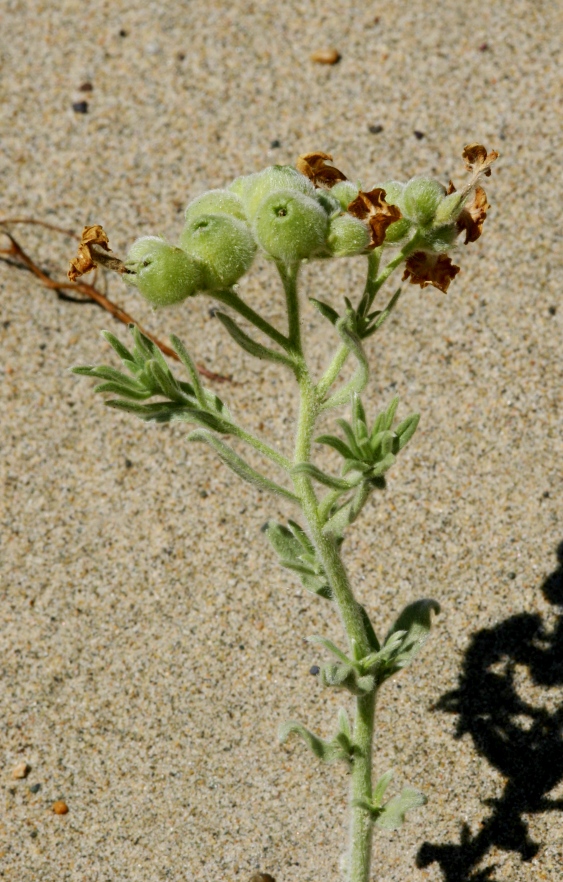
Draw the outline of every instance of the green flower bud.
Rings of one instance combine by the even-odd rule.
[[[333,186],[330,191],[332,196],[336,198],[339,202],[342,210],[346,211],[348,207],[357,197],[360,189],[359,186],[349,181],[340,181]]]
[[[327,214],[329,218],[335,217],[341,213],[342,209],[339,201],[332,195],[331,191],[322,189],[317,189],[315,193],[315,197]]]
[[[437,181],[419,177],[409,180],[404,189],[399,206],[405,216],[420,226],[428,226],[433,220],[438,206],[445,196],[445,188]]]
[[[204,288],[210,290],[230,287],[250,269],[256,250],[256,244],[246,223],[227,214],[203,214],[187,220],[180,238],[180,247],[191,257],[201,262],[204,268]]]
[[[431,251],[437,253],[447,252],[454,243],[459,233],[458,227],[454,224],[446,224],[438,227],[434,226],[426,232],[420,246],[420,251]]]
[[[262,201],[254,219],[253,230],[257,241],[267,254],[276,259],[289,263],[313,256],[325,246],[328,229],[328,216],[317,200],[299,192],[282,190],[271,194]]]
[[[434,218],[434,224],[438,226],[456,221],[460,215],[467,197],[458,192],[453,192],[442,199],[436,211]]]
[[[245,221],[246,217],[242,201],[236,194],[225,189],[214,189],[203,194],[191,202],[186,209],[185,216],[186,221],[191,220],[204,214],[226,214]]]
[[[184,251],[171,245],[157,236],[139,238],[131,247],[125,261],[125,267],[135,274],[124,274],[123,278],[138,289],[144,298],[155,307],[163,307],[178,303],[195,294],[203,287],[202,265],[196,260],[190,258]]]
[[[343,214],[330,220],[328,238],[328,247],[331,255],[336,257],[357,255],[365,251],[369,245],[371,240],[370,232],[364,222],[348,214]]]
[[[299,192],[314,198],[317,191],[310,180],[291,166],[271,166],[260,172],[247,176],[241,183],[241,179],[236,179],[230,187],[242,200],[248,218],[253,219],[262,201],[272,193],[282,190]]]

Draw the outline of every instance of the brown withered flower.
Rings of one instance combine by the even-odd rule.
[[[497,151],[492,151],[488,153],[485,147],[477,143],[466,145],[461,156],[465,160],[466,169],[471,172],[482,174],[488,177],[491,173],[491,165],[497,159],[499,155]]]
[[[340,170],[333,166],[327,165],[327,161],[332,162],[332,156],[323,152],[317,151],[304,154],[299,156],[296,162],[296,169],[311,180],[316,187],[324,185],[330,188],[339,181],[347,181],[346,177]]]
[[[477,185],[473,195],[473,199],[465,204],[457,221],[457,227],[460,232],[465,231],[465,244],[476,241],[480,237],[487,212],[490,207],[484,189]]]
[[[129,272],[121,260],[110,255],[109,240],[101,225],[85,226],[79,243],[77,256],[71,260],[68,272],[69,281],[74,281],[81,276],[94,269],[98,265],[102,265],[111,270],[121,273]]]
[[[404,281],[409,280],[413,284],[419,284],[422,289],[431,284],[446,294],[450,283],[460,271],[460,267],[453,264],[451,258],[444,254],[436,254],[419,251],[414,253],[407,259],[402,279]]]
[[[348,207],[348,213],[362,220],[367,220],[371,235],[370,250],[380,246],[384,241],[387,228],[392,224],[401,219],[402,215],[400,209],[395,205],[389,205],[385,200],[386,194],[384,188],[377,188],[368,192],[360,191],[357,197]]]

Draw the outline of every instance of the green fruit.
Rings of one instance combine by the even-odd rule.
[[[210,290],[231,287],[247,272],[251,265],[256,251],[256,244],[246,223],[234,217],[223,214],[203,214],[190,219],[186,223],[179,242],[181,248],[191,257],[201,262],[204,268],[204,288]]]
[[[445,194],[445,189],[438,181],[422,178],[413,178],[406,185],[399,205],[404,215],[419,226],[428,226],[433,220],[437,209]]]
[[[230,186],[242,200],[248,218],[253,219],[262,201],[273,193],[281,190],[286,191],[290,190],[307,195],[314,199],[316,192],[315,188],[309,179],[290,166],[272,166],[258,173],[248,176],[243,183],[238,184],[239,178]]]
[[[203,194],[191,202],[188,206],[185,213],[185,220],[187,221],[204,214],[223,214],[232,216],[241,220],[245,221],[246,217],[243,204],[241,200],[236,194],[225,189],[214,189]]]
[[[346,211],[348,207],[356,198],[359,192],[359,186],[349,181],[339,181],[331,189],[331,195],[339,201],[342,210]]]
[[[130,249],[124,264],[134,274],[124,274],[124,279],[136,287],[145,299],[155,307],[162,307],[179,303],[203,288],[202,265],[196,260],[190,259],[184,251],[171,245],[158,237],[143,237],[135,242]]]
[[[360,220],[348,214],[343,214],[330,221],[328,237],[328,247],[332,256],[337,257],[355,255],[364,252],[370,243],[371,238],[367,225]]]
[[[328,228],[328,216],[316,199],[295,191],[282,190],[271,194],[262,201],[254,219],[253,229],[256,240],[266,253],[275,259],[290,263],[313,256],[325,247]]]
[[[340,203],[332,194],[331,191],[321,189],[317,189],[314,196],[330,218],[340,214],[342,210]]]
[[[456,221],[462,210],[467,197],[465,197],[457,191],[444,197],[437,208],[434,218],[434,224],[438,226]]]

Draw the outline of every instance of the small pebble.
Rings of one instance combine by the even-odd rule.
[[[29,787],[29,791],[34,794],[38,793],[41,788],[41,783],[37,783],[30,786]]]
[[[425,137],[425,133],[418,130],[415,130],[414,132],[414,136],[418,139],[416,140],[421,140]]]
[[[82,83],[79,87],[79,91],[84,92],[89,92],[93,91],[93,86],[91,82],[87,81]]]
[[[31,766],[27,762],[23,761],[16,765],[12,771],[12,778],[17,779],[25,779],[31,770]]]
[[[125,461],[125,466],[128,470],[129,469],[133,467],[133,463],[130,459],[126,458]]]
[[[483,52],[487,51],[489,47],[487,42],[483,42],[479,47],[479,51]]]
[[[334,65],[340,60],[341,56],[339,52],[334,48],[329,48],[325,49],[321,49],[316,51],[311,54],[311,61],[322,64]]]
[[[75,113],[84,114],[88,113],[88,101],[79,101],[74,103],[73,101],[72,108]]]
[[[508,577],[511,581],[512,580],[516,579],[516,573],[514,572],[510,572],[508,573]]]
[[[318,665],[313,665],[309,670],[310,675],[316,676],[320,673],[320,669]]]
[[[271,149],[276,149],[281,147],[281,143],[279,139],[275,139],[271,141],[270,146]]]
[[[67,814],[69,810],[67,804],[61,800],[57,800],[53,805],[52,809],[54,813],[58,815],[62,815]]]
[[[274,877],[267,873],[259,873],[254,875],[250,878],[249,882],[275,882]]]
[[[383,126],[379,124],[375,124],[377,125],[370,125],[368,128],[369,132],[373,134],[378,134],[382,132],[383,130]]]
[[[547,490],[543,492],[543,498],[549,498],[550,496],[550,491]]]
[[[548,313],[552,316],[556,314],[557,308],[555,305],[551,305],[548,309]]]
[[[128,36],[128,34],[127,30],[123,29],[120,29],[119,32],[119,36],[123,38],[127,36]]]

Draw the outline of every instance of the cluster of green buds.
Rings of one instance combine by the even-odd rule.
[[[258,251],[285,267],[305,260],[368,254],[375,249],[398,246],[405,261],[404,279],[424,287],[431,284],[445,292],[459,270],[446,254],[463,231],[466,244],[479,238],[489,204],[478,180],[490,173],[490,165],[498,155],[477,144],[466,147],[463,156],[472,178],[457,192],[451,181],[447,188],[435,180],[417,176],[405,183],[390,180],[368,190],[350,180],[332,164],[332,156],[318,151],[300,156],[295,166],[272,166],[260,172],[236,178],[227,188],[211,190],[192,201],[185,211],[185,224],[176,246],[157,236],[142,237],[134,243],[120,269],[126,282],[136,287],[153,308],[175,305],[196,294],[231,289],[250,268]],[[93,240],[81,242],[82,255],[72,263],[72,279],[92,268],[103,255],[92,252],[91,244],[107,248],[105,243]],[[104,257],[107,265],[116,260]]]

